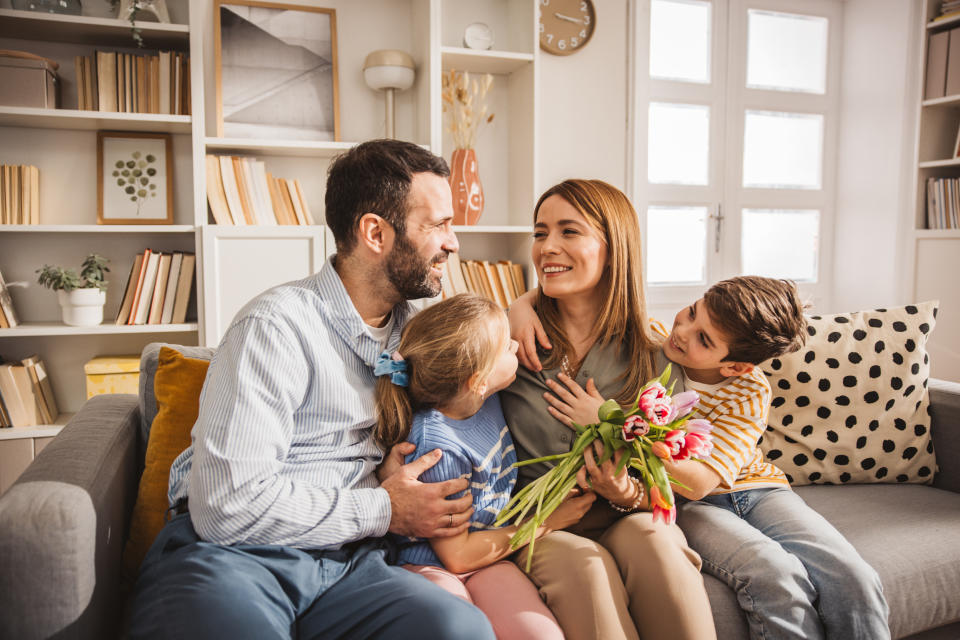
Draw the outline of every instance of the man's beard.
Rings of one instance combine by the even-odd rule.
[[[431,275],[431,267],[444,261],[448,255],[447,251],[442,251],[429,260],[423,259],[405,235],[397,236],[393,249],[387,259],[386,268],[388,280],[403,298],[409,300],[435,297],[441,292],[441,284],[439,279],[434,280]]]

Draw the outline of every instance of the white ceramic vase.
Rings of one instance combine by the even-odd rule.
[[[67,292],[62,290],[57,292],[58,298],[62,311],[62,318],[64,323],[71,326],[97,326],[103,322],[103,309],[107,294],[97,288],[83,288]]]

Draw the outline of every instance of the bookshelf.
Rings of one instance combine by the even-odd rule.
[[[956,157],[955,147],[960,129],[960,94],[927,97],[929,38],[960,28],[960,15],[939,20],[941,0],[925,0],[920,12],[918,70],[914,87],[917,103],[916,140],[914,152],[914,202],[906,227],[907,297],[912,300],[940,299],[941,304],[936,328],[931,335],[928,345],[931,361],[931,376],[948,379],[960,379],[960,356],[955,347],[960,341],[960,292],[951,284],[955,274],[960,270],[960,228],[928,228],[928,179],[960,179],[960,157]]]
[[[543,186],[537,183],[537,3],[527,0],[300,0],[296,3],[334,8],[337,20],[340,142],[217,137],[213,3],[167,0],[173,24],[139,22],[146,48],[139,51],[132,42],[129,23],[104,15],[69,16],[0,9],[0,48],[30,51],[60,62],[60,110],[0,106],[0,163],[37,165],[41,170],[41,224],[0,226],[0,268],[7,282],[24,282],[29,286],[10,289],[22,326],[0,331],[0,353],[12,361],[37,352],[45,361],[61,411],[75,413],[86,399],[82,364],[94,356],[138,353],[151,341],[216,346],[234,313],[263,289],[316,272],[333,250],[332,238],[324,226],[228,226],[215,224],[206,204],[206,154],[248,156],[262,160],[273,175],[299,180],[315,221],[323,222],[326,173],[332,158],[363,140],[381,137],[385,131],[383,94],[365,86],[362,64],[369,51],[393,47],[411,53],[417,66],[414,87],[396,95],[396,135],[449,159],[453,150],[442,115],[441,73],[449,69],[495,74],[488,102],[496,117],[480,134],[477,149],[486,205],[478,226],[457,228],[462,259],[508,260],[522,264],[529,287],[534,277],[529,255],[532,209]],[[104,322],[116,316],[133,259],[146,248],[193,252],[197,257],[194,293],[185,324],[79,328],[62,326],[55,294],[36,285],[34,271],[43,264],[74,264],[93,250],[112,259]],[[100,130],[171,133],[173,140],[174,221],[172,225],[96,225],[96,132]],[[73,56],[89,54],[98,48],[137,54],[166,48],[190,53],[191,116],[77,111]],[[468,23],[488,23],[494,34],[494,47],[487,52],[463,48],[462,35]],[[108,3],[84,3],[84,13],[108,13]]]

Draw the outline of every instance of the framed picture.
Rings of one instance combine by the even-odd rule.
[[[98,172],[98,224],[172,224],[172,140],[170,134],[158,133],[100,131],[97,136]]]
[[[335,9],[263,2],[256,0],[217,0],[215,6],[215,65],[218,136],[230,138],[265,138],[286,140],[340,141]]]

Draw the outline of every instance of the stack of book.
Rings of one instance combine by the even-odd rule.
[[[960,229],[960,178],[928,178],[927,183],[927,229]]]
[[[39,224],[39,170],[36,166],[16,165],[0,165],[0,224]]]
[[[115,324],[119,325],[184,323],[192,287],[195,264],[195,254],[180,252],[165,253],[148,249],[135,257]]]
[[[84,110],[181,115],[190,115],[189,57],[181,52],[161,51],[154,55],[138,55],[109,51],[97,51],[91,56],[76,56],[74,60],[78,98],[78,109]]]
[[[471,292],[487,297],[507,309],[516,298],[526,292],[525,281],[521,265],[505,260],[501,260],[494,263],[484,260],[462,260],[453,252],[443,264],[442,294],[444,299],[460,293]]]
[[[0,328],[12,328],[18,326],[19,322],[13,306],[12,299],[1,272],[0,274]]]
[[[298,180],[275,178],[265,170],[265,163],[254,158],[216,155],[206,155],[207,194],[211,212],[216,223],[222,225],[311,225],[315,223]]]
[[[38,356],[33,355],[17,363],[0,363],[0,427],[22,427],[46,424],[53,424],[59,415],[52,388],[43,363]]]

